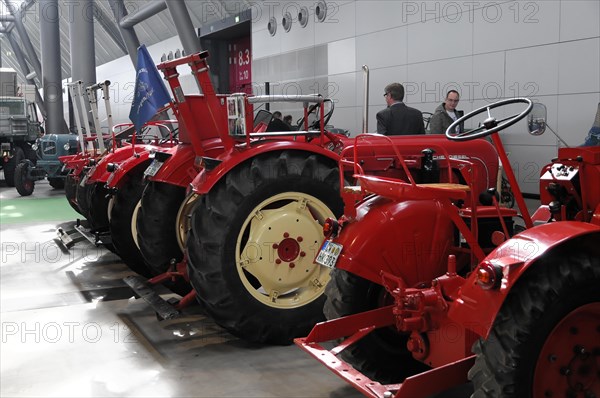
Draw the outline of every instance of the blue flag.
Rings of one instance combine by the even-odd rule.
[[[134,124],[137,131],[141,131],[141,128],[166,104],[170,102],[171,98],[162,78],[145,46],[141,45],[138,49],[137,66],[136,80],[134,97],[129,116],[130,119]]]

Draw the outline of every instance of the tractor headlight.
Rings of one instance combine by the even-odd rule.
[[[37,142],[31,145],[32,150],[37,151],[39,146],[38,146]]]
[[[65,151],[68,151],[70,149],[70,145],[67,141],[67,143],[65,143],[63,147]]]

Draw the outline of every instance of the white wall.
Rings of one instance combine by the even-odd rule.
[[[362,65],[368,65],[371,71],[369,102],[369,132],[375,132],[375,113],[384,107],[383,89],[386,84],[397,81],[406,85],[406,103],[423,111],[431,112],[442,102],[447,90],[453,88],[462,93],[459,108],[466,112],[502,98],[524,96],[545,104],[548,109],[548,125],[572,145],[581,144],[591,125],[600,99],[600,2],[596,0],[514,1],[405,1],[386,0],[327,1],[327,18],[319,23],[315,16],[316,0],[252,2],[253,17],[252,22],[253,77],[255,94],[264,93],[264,82],[271,82],[271,93],[320,93],[336,99],[336,110],[330,124],[358,133],[362,125],[363,82]],[[504,132],[503,136],[525,192],[538,193],[538,172],[556,153],[558,141],[548,130],[544,136],[531,137],[522,122]],[[111,105],[115,123],[127,122],[136,75],[128,55],[97,67],[97,81],[111,80]],[[175,37],[149,47],[153,60],[158,63],[162,54],[182,47],[179,38]],[[307,27],[301,28],[296,17],[301,7],[308,8],[310,16]],[[290,12],[294,18],[291,30],[286,33],[280,23],[284,12]],[[190,74],[181,77],[186,92],[198,92]],[[272,37],[266,28],[270,17],[275,17],[278,25],[277,33]],[[280,110],[300,117],[299,109],[283,106]],[[100,105],[100,118],[105,119],[104,107]]]
[[[369,132],[375,132],[375,113],[384,107],[383,87],[394,80],[403,83],[408,91],[404,102],[423,111],[432,112],[443,100],[447,91],[453,87],[462,93],[459,108],[466,112],[502,98],[526,96],[548,107],[548,124],[571,145],[580,144],[591,127],[600,98],[600,4],[597,0],[523,1],[426,1],[358,0],[354,1],[327,1],[328,14],[324,22],[315,21],[314,12],[317,1],[290,1],[270,2],[254,8],[252,36],[253,54],[253,80],[258,91],[267,80],[282,92],[301,88],[307,92],[318,90],[337,99],[336,111],[330,123],[359,133],[362,119],[363,77],[360,66],[367,64],[371,71]],[[542,137],[530,137],[522,122],[504,132],[503,136],[525,192],[537,193],[538,170],[556,154],[558,140],[549,131]],[[301,6],[306,6],[312,16],[304,29],[294,20],[290,31],[286,33],[281,25],[282,15],[288,10],[294,17]],[[278,24],[277,33],[272,37],[266,28],[270,17],[276,17]]]

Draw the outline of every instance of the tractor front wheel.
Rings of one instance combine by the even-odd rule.
[[[597,247],[598,234],[568,250],[554,254],[528,271],[511,290],[498,315],[487,339],[476,342],[472,351],[477,355],[476,361],[469,374],[474,386],[474,398],[503,397],[600,397],[600,389],[600,265],[600,251]]]
[[[119,188],[114,196],[111,210],[110,211],[110,231],[113,244],[117,252],[128,267],[135,272],[146,277],[151,277],[152,273],[144,261],[137,244],[136,240],[137,234],[136,219],[136,215],[145,185],[142,173],[133,173]]]
[[[406,347],[408,335],[399,333],[396,328],[392,327],[377,329],[341,352],[341,357],[356,369],[372,379],[384,384],[400,383],[407,377],[430,369],[428,366],[414,359],[411,353]],[[393,304],[393,300],[384,287],[340,269],[333,269],[330,280],[325,292],[327,298],[324,307],[325,317],[330,320],[379,308]]]
[[[65,179],[60,177],[48,177],[49,185],[55,189],[61,189],[65,188]]]
[[[77,203],[77,197],[78,180],[76,180],[72,173],[69,173],[65,180],[65,195],[70,206],[79,214],[83,215]]]
[[[29,172],[30,165],[28,161],[20,162],[16,167],[14,178],[14,181],[17,192],[22,196],[29,196],[33,193],[35,186],[34,181],[28,176]]]
[[[288,151],[257,156],[240,165],[225,176],[206,194],[199,198],[192,214],[192,228],[188,234],[187,246],[189,275],[201,303],[214,320],[233,334],[251,342],[289,344],[294,337],[306,335],[317,322],[323,319],[324,290],[329,278],[329,269],[314,264],[313,260],[323,239],[322,225],[327,218],[341,215],[343,205],[339,192],[339,175],[335,162],[310,154]]]

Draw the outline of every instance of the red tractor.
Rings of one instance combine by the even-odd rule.
[[[533,106],[529,99],[508,99],[478,109],[457,120],[446,132],[447,139],[467,145],[482,137],[491,136],[515,196],[520,212],[499,205],[499,196],[495,189],[480,190],[470,181],[477,172],[473,159],[447,157],[438,161],[460,171],[462,178],[454,178],[447,183],[419,183],[413,174],[401,179],[366,174],[360,167],[362,161],[358,151],[340,164],[353,163],[358,187],[346,187],[345,192],[368,194],[356,206],[348,205],[343,218],[326,220],[324,231],[327,235],[315,262],[333,268],[324,309],[328,321],[317,324],[307,337],[294,342],[368,397],[426,397],[472,381],[476,397],[599,397],[600,389],[600,147],[561,148],[552,163],[544,167],[541,174],[541,207],[530,217],[498,132],[524,119]],[[488,116],[476,130],[456,134],[453,128],[484,112]],[[492,115],[499,106],[510,115],[515,105],[520,107],[515,114],[499,121]],[[538,134],[545,124],[545,116],[528,121]],[[396,159],[403,165],[409,162],[398,149]],[[375,138],[358,136],[356,147]],[[333,350],[323,343],[336,340]]]
[[[234,335],[254,342],[289,343],[295,337],[305,334],[321,319],[325,287],[329,280],[329,268],[311,262],[320,247],[322,226],[327,218],[341,216],[344,204],[339,192],[340,171],[338,164],[342,151],[352,150],[354,141],[344,135],[331,133],[324,128],[333,112],[333,101],[317,95],[292,96],[248,96],[244,94],[218,95],[213,91],[206,62],[207,52],[159,64],[173,93],[175,113],[180,125],[180,144],[172,149],[156,152],[153,163],[145,172],[149,181],[143,195],[137,219],[139,248],[151,271],[158,275],[150,280],[150,284],[169,281],[178,276],[190,281],[195,290],[177,304],[178,310],[196,296],[208,314]],[[400,149],[406,161],[403,165],[395,159],[395,151],[388,143],[358,148],[363,161],[362,168],[372,174],[401,178],[413,172],[419,182],[448,182],[463,178],[454,164],[439,159],[470,159],[478,173],[465,178],[480,191],[496,183],[498,169],[498,156],[492,145],[483,140],[466,143],[453,143],[440,136],[396,136],[391,139]],[[276,101],[299,102],[304,106],[298,130],[288,131],[267,131],[272,115],[262,110],[254,114],[254,105]],[[182,93],[177,66],[189,64],[202,93],[197,96]],[[140,295],[157,304],[156,296],[148,296],[146,281],[129,277],[127,281]],[[344,170],[344,175],[351,181],[352,173]]]

